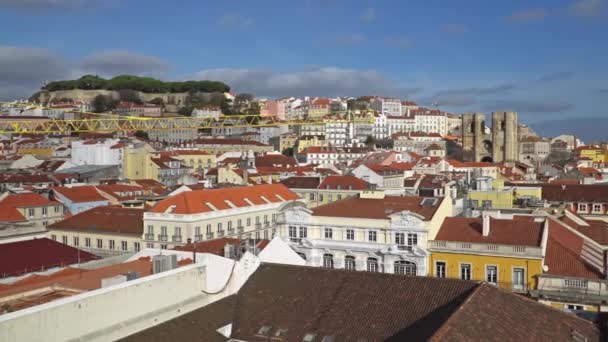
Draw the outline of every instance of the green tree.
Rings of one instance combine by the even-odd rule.
[[[111,97],[103,95],[97,95],[93,100],[92,104],[93,110],[94,112],[99,113],[100,113],[111,110],[114,108],[114,102]]]
[[[282,152],[282,154],[289,157],[293,157],[294,153],[294,151],[293,147],[287,147],[289,148],[285,148]]]
[[[120,100],[122,101],[133,102],[137,104],[141,104],[143,103],[141,100],[137,91],[130,89],[121,89],[117,91],[119,95]]]
[[[366,138],[365,142],[364,142],[366,146],[371,147],[369,146],[374,146],[376,142],[376,140],[372,135],[368,135]]]

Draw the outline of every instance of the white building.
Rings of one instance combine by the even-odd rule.
[[[416,131],[416,122],[413,117],[401,116],[387,116],[388,135],[391,136],[396,133],[408,132],[412,132]]]
[[[71,141],[71,153],[72,163],[76,165],[117,165],[121,164],[122,156],[122,149],[117,146],[119,139],[107,139],[103,140],[89,140]]]
[[[338,164],[349,165],[353,162],[365,156],[369,150],[358,147],[346,147],[342,148],[336,147],[328,147],[310,146],[300,153],[305,156],[308,164],[313,164],[318,165],[329,164],[334,165]]]
[[[271,184],[229,188],[183,192],[161,201],[144,214],[144,231],[143,238],[148,248],[157,248],[166,249],[192,242],[215,239],[225,237],[261,239],[271,239],[276,233],[276,219],[285,204],[300,200],[300,197],[281,184]]]
[[[217,118],[222,115],[222,113],[220,107],[217,107],[213,106],[211,107],[202,107],[194,108],[191,114],[192,117],[212,117]]]
[[[428,261],[427,240],[434,238],[444,218],[452,212],[450,199],[395,196],[385,196],[383,192],[361,192],[360,197],[352,197],[310,210],[303,205],[294,205],[285,211],[284,222],[281,226],[280,235],[285,241],[289,241],[291,245],[306,261],[307,265],[320,267],[426,276]]]
[[[372,129],[372,136],[376,139],[385,139],[389,137],[389,128],[388,123],[387,116],[383,114],[376,114],[374,117],[374,121]]]
[[[394,98],[379,97],[372,100],[370,104],[370,108],[384,114],[391,116],[402,116],[402,107],[401,100]]]
[[[426,113],[418,114],[414,116],[416,130],[421,132],[430,133],[437,133],[443,136],[448,135],[448,120],[447,116],[443,113],[431,111]]]

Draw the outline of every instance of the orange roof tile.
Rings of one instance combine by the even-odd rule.
[[[107,201],[107,199],[100,195],[96,188],[94,186],[90,186],[86,186],[68,187],[61,186],[52,188],[53,191],[61,195],[69,200],[74,203],[79,203],[99,201]]]

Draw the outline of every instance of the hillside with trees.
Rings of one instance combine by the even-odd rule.
[[[230,87],[223,82],[206,80],[200,81],[167,82],[149,77],[143,77],[128,75],[122,75],[114,77],[110,79],[105,79],[95,75],[85,75],[78,79],[74,80],[55,81],[49,83],[42,88],[43,91],[51,91],[73,90],[77,89],[84,90],[123,90],[127,89],[147,93],[178,93],[189,92],[194,93],[198,92],[209,93],[222,93],[230,91]]]

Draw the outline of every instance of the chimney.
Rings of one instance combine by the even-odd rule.
[[[486,237],[489,235],[490,231],[490,216],[489,212],[484,211],[483,213],[482,211],[482,234],[485,238]]]

